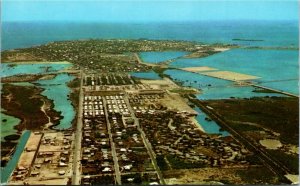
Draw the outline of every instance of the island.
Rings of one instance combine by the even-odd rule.
[[[2,162],[4,162],[5,180],[8,184],[72,184],[77,185],[106,184],[269,184],[292,183],[290,177],[298,174],[297,140],[299,136],[296,130],[299,121],[298,96],[275,90],[272,91],[286,96],[278,98],[269,97],[245,99],[207,100],[199,100],[196,95],[201,93],[201,89],[187,86],[164,73],[167,70],[174,69],[232,81],[238,85],[257,86],[252,81],[260,77],[207,67],[198,67],[176,68],[170,65],[175,58],[153,64],[145,61],[139,56],[140,52],[157,52],[174,51],[189,52],[175,59],[198,58],[205,57],[240,47],[236,45],[220,44],[207,44],[185,41],[159,40],[126,40],[120,39],[92,40],[60,41],[33,47],[2,51],[1,55],[4,71],[2,78],[3,93],[1,99],[2,112],[20,120],[14,127],[16,137],[12,135],[1,142]],[[149,72],[158,74],[158,78],[150,79],[133,76],[138,72]],[[206,120],[206,125],[217,126],[221,129],[213,134],[206,131],[204,124]],[[265,87],[259,86],[260,90],[271,91]],[[24,146],[17,145],[23,139]],[[11,159],[17,159],[13,165]]]

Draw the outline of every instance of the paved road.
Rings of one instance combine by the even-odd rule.
[[[112,158],[113,156],[114,165],[116,180],[117,184],[121,185],[121,178],[119,166],[117,157],[115,145],[113,140],[111,130],[111,126],[108,118],[108,114],[106,104],[107,106],[106,99],[103,99],[103,103],[105,115],[107,123],[109,136],[111,144]]]
[[[161,184],[166,184],[164,180],[161,172],[160,169],[157,164],[156,157],[156,156],[149,141],[148,140],[144,132],[141,127],[140,128],[139,122],[134,113],[134,111],[131,106],[129,102],[128,96],[127,93],[124,97],[124,99],[126,103],[131,114],[131,116],[134,120],[135,124],[136,124],[139,131],[140,131],[141,135],[142,138],[146,148],[149,153],[151,159],[155,170],[156,170],[157,174]]]
[[[82,88],[83,82],[83,73],[81,69],[80,74],[80,79],[81,79],[80,83],[79,102],[77,120],[77,124],[75,136],[75,145],[73,161],[73,170],[72,181],[72,185],[78,185],[80,184],[81,170],[80,160],[81,152],[81,147],[82,131],[82,127],[83,105],[83,92]]]

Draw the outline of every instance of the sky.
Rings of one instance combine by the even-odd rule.
[[[175,21],[228,20],[298,20],[299,14],[298,10],[299,6],[297,0],[229,0],[141,0],[125,0],[121,1],[115,0],[81,0],[83,1],[74,0],[1,0],[1,17],[3,22],[14,21],[67,21],[118,22],[152,22]]]

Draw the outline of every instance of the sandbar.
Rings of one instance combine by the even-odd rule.
[[[202,72],[199,74],[205,75],[222,79],[233,81],[238,81],[251,80],[260,78],[261,77],[250,75],[235,72],[227,71],[214,71],[212,72]]]
[[[181,70],[192,72],[196,72],[209,71],[218,70],[218,69],[205,66],[201,66],[203,67],[193,67],[181,68]]]

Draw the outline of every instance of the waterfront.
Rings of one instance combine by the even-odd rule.
[[[11,174],[15,168],[23,151],[29,137],[31,132],[27,130],[26,130],[24,131],[23,132],[21,138],[20,137],[17,147],[16,145],[16,149],[10,160],[5,167],[1,167],[1,184],[3,184],[7,182]]]
[[[226,131],[222,131],[219,125],[214,121],[210,119],[209,118],[199,107],[195,106],[194,110],[197,111],[198,115],[196,116],[196,120],[197,120],[199,125],[204,129],[205,133],[210,134],[218,134],[224,137],[231,135]]]
[[[180,70],[168,70],[163,73],[168,75],[175,81],[182,82],[184,86],[190,86],[197,89],[201,89],[201,93],[196,95],[198,99],[203,99],[207,100],[212,99],[228,99],[233,97],[238,98],[262,97],[269,96],[279,96],[281,97],[285,95],[274,93],[270,93],[252,92],[256,89],[254,87],[246,86],[239,86],[230,81],[215,78],[193,73]]]
[[[144,62],[151,63],[158,63],[163,62],[165,61],[174,59],[185,56],[185,55],[189,54],[188,52],[174,51],[166,51],[162,52],[141,52],[139,55]]]
[[[2,63],[1,66],[1,72],[0,77],[7,77],[16,75],[27,74],[39,74],[39,73],[43,74],[57,72],[61,70],[67,69],[67,68],[72,66],[72,64],[62,63],[56,62],[58,63],[44,63],[40,64],[38,63],[34,63],[28,62],[28,64],[24,64],[6,63]]]
[[[187,59],[179,59],[172,63],[171,62],[171,67],[181,68],[185,67],[206,66],[215,68],[219,70],[225,70],[242,73],[254,75],[262,78],[253,81],[268,87],[277,89],[295,94],[299,94],[298,85],[298,75],[299,77],[298,68],[298,50],[267,50],[245,49],[232,49],[227,51],[203,58]]]
[[[41,95],[44,95],[49,99],[54,101],[54,109],[57,111],[61,112],[61,113],[63,117],[60,121],[59,125],[54,127],[57,129],[67,129],[71,127],[72,126],[72,122],[75,116],[75,111],[69,99],[70,92],[70,88],[66,84],[75,78],[74,77],[70,75],[63,73],[62,74],[58,74],[54,79],[46,80],[41,80],[37,81],[38,85],[44,89],[44,90]]]

